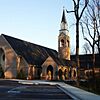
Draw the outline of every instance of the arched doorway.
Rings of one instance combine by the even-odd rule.
[[[5,59],[5,54],[3,49],[1,47],[0,49],[0,78],[4,78],[4,71]]]
[[[48,80],[52,80],[53,78],[53,68],[50,64],[47,68],[47,78]]]

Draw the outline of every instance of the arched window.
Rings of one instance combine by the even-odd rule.
[[[64,47],[64,40],[62,39],[60,43],[60,47]]]

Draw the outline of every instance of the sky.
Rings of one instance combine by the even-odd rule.
[[[57,50],[58,50],[58,37],[60,28],[61,18],[62,18],[63,6],[65,9],[72,10],[73,8],[73,4],[72,0],[0,0],[0,34],[4,34],[17,38],[30,42],[41,45],[47,47]],[[75,29],[75,21],[74,14],[70,14],[66,13],[66,17],[69,29],[71,41],[71,49],[75,49],[75,43],[76,41],[75,36],[76,38]],[[83,45],[82,39],[81,38],[80,45]],[[82,53],[82,49],[80,49],[80,53]]]

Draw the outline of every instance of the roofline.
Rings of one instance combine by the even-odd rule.
[[[26,42],[32,44],[42,47],[52,50],[57,52],[57,50],[47,47],[40,45],[27,41],[17,38],[11,36],[3,34],[1,34],[4,38],[4,35],[7,36],[12,37],[10,38],[18,39],[18,40]]]

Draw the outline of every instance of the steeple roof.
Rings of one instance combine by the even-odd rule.
[[[63,8],[63,13],[61,22],[67,23],[66,20],[65,14],[65,10]]]

